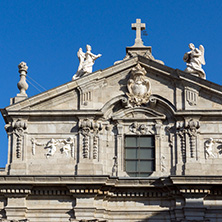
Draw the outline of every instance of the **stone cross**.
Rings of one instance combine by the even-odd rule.
[[[145,23],[141,23],[141,19],[136,19],[136,23],[132,23],[131,26],[133,30],[136,30],[136,37],[134,46],[138,47],[140,46],[144,46],[143,43],[142,39],[141,38],[141,31],[144,30],[145,30]]]

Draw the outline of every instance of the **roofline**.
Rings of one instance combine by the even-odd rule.
[[[105,78],[116,73],[130,68],[139,62],[140,63],[147,68],[151,70],[154,70],[168,77],[174,78],[176,82],[177,81],[185,81],[193,84],[204,89],[215,93],[222,97],[222,87],[215,83],[209,81],[192,75],[178,69],[174,69],[150,59],[138,55],[125,60],[117,64],[102,70],[99,70],[84,76],[78,79],[74,80],[59,86],[31,97],[19,102],[6,107],[5,109],[8,110],[12,109],[15,110],[20,110],[26,107],[32,106],[37,103],[42,102],[54,97],[70,91],[76,89],[77,91],[79,87],[93,81],[97,81],[98,79]]]

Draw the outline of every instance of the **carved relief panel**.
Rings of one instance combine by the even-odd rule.
[[[47,142],[42,142],[46,139],[41,139],[31,138],[32,148],[32,155],[36,155],[36,146],[40,147],[39,148],[39,149],[43,149],[45,150],[44,154],[46,158],[52,157],[57,153],[63,154],[64,153],[67,157],[69,156],[74,157],[74,145],[75,141],[74,137],[70,136],[70,137],[64,139],[60,139],[56,138],[47,139]],[[41,142],[39,142],[40,140]]]
[[[204,145],[204,149],[205,157],[206,159],[217,158],[222,158],[222,139],[218,139],[208,138],[210,139],[205,140]]]

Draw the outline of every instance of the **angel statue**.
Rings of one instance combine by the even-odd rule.
[[[88,73],[92,73],[92,68],[94,64],[96,59],[102,56],[101,54],[96,55],[91,52],[91,48],[92,49],[90,45],[86,45],[86,52],[85,54],[82,50],[82,48],[80,48],[77,54],[77,55],[79,59],[79,65],[77,73],[74,75],[72,79],[74,80]]]
[[[190,43],[189,46],[189,48],[192,50],[184,54],[183,60],[186,62],[187,68],[183,71],[188,72],[193,74],[197,74],[200,78],[206,79],[206,75],[203,69],[202,70],[202,65],[205,65],[204,53],[204,49],[203,45],[200,45],[199,48],[200,49],[196,48],[195,47],[193,43]]]

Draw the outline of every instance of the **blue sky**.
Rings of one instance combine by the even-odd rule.
[[[102,53],[102,57],[97,60],[94,66],[94,71],[111,66],[116,61],[125,57],[125,47],[134,45],[135,31],[131,30],[131,23],[135,23],[136,18],[141,18],[142,22],[146,24],[146,31],[149,36],[142,36],[145,46],[152,46],[152,51],[155,58],[164,61],[167,66],[184,70],[183,54],[189,50],[188,45],[192,41],[198,48],[200,44],[204,45],[206,65],[203,67],[206,73],[207,79],[220,85],[222,84],[222,68],[221,64],[222,40],[222,2],[218,0],[151,0],[123,0],[119,1],[115,0],[95,1],[97,0],[72,0],[0,0],[0,65],[1,69],[0,82],[0,109],[9,105],[10,98],[15,97],[18,92],[17,85],[19,75],[17,65],[22,61],[26,62],[29,68],[28,75],[47,90],[70,81],[78,66],[77,50],[82,47],[84,52],[86,44],[90,44],[94,54]],[[4,167],[7,161],[7,135],[4,129],[5,122],[1,117],[0,124],[0,167]],[[28,96],[30,97],[40,92],[29,83]]]

